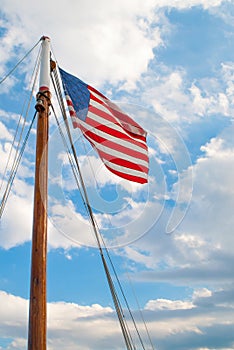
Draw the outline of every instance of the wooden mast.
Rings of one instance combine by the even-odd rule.
[[[51,94],[49,90],[50,74],[50,39],[47,37],[42,37],[42,46],[39,91],[37,95],[37,102],[35,107],[38,113],[36,151],[35,177],[34,204],[33,230],[32,237],[31,270],[30,303],[29,310],[28,350],[46,350],[47,317],[46,306],[46,277],[47,255],[47,202],[48,180],[48,130],[49,126],[48,119]]]

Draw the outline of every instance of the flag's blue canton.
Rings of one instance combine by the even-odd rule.
[[[73,102],[73,106],[75,110],[77,115],[81,120],[85,121],[88,111],[89,104],[90,98],[90,93],[88,89],[88,85],[86,84],[78,78],[74,76],[67,73],[60,68],[59,68],[62,78],[64,86],[65,93],[67,93],[70,97]]]

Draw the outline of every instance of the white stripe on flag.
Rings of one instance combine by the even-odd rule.
[[[146,141],[140,140],[126,132],[118,118],[112,115],[112,113],[104,105],[92,100],[92,104],[97,110],[96,114],[89,111],[88,112],[87,120],[92,120],[99,124],[109,128],[115,132],[120,132],[123,136],[119,138],[104,131],[100,130],[78,118],[75,112],[72,101],[69,96],[66,96],[67,100],[72,103],[72,105],[68,105],[68,107],[72,120],[76,125],[81,127],[84,135],[95,147],[100,152],[100,156],[106,166],[111,170],[118,172],[118,175],[123,177],[130,176],[132,181],[139,182],[147,182],[148,162],[141,158],[139,156],[148,157],[148,154],[146,149],[140,146],[141,144],[146,146]],[[131,151],[135,151],[139,153],[138,157],[132,156],[110,147],[106,146],[104,142],[98,142],[93,139],[91,135],[86,135],[85,130],[91,132],[96,135],[109,141],[116,143],[117,145],[125,147]],[[124,163],[125,161],[133,163],[133,167],[138,165],[144,167],[142,171],[131,168],[131,164],[128,164],[130,168],[124,165],[116,164],[105,158],[105,153],[108,158],[113,156],[113,160],[117,160]],[[108,116],[115,120],[112,122],[97,114],[99,110],[108,114]],[[137,133],[138,136],[145,137],[141,134]],[[119,124],[118,125],[114,123],[115,121]],[[102,96],[98,95],[98,99]],[[147,181],[141,181],[140,179],[145,180]],[[125,134],[126,139],[123,138]]]
[[[104,160],[104,163],[110,167],[108,168],[110,168],[117,171],[123,173],[121,174],[126,174],[130,175],[144,179],[147,179],[148,176],[147,175],[145,172],[138,171],[133,169],[126,168],[126,167],[115,164],[110,162],[106,160]]]
[[[123,130],[119,127],[112,123],[107,121],[101,117],[97,115],[90,112],[88,112],[88,116],[93,120],[98,122],[100,125],[104,125],[114,130],[116,130],[126,135],[126,141],[125,139],[121,139],[112,135],[101,130],[99,130],[85,122],[82,122],[80,119],[79,122],[83,124],[84,123],[87,125],[84,125],[87,129],[93,132],[98,130],[99,134],[97,135],[103,136],[101,137],[106,138],[120,145],[122,145],[128,148],[146,155],[147,156],[148,155],[147,150],[131,142],[131,137]]]
[[[115,158],[123,159],[133,163],[136,163],[136,157],[131,156],[125,153],[123,153],[112,148],[110,148],[103,143],[96,142],[96,141],[92,139],[93,138],[88,135],[85,135],[95,146],[98,149],[112,156]],[[148,166],[148,162],[138,158],[137,161],[137,163],[147,168]],[[86,127],[87,123],[81,122],[81,124],[86,130]],[[91,130],[98,135],[98,130],[94,129]]]
[[[110,115],[123,127],[124,127],[123,125],[124,123],[120,120],[119,120],[117,116],[116,116],[110,111],[108,107],[107,100],[104,99],[100,96],[96,94],[92,91],[91,93],[90,100],[91,105],[106,113]],[[135,127],[134,125],[128,124],[128,126],[132,133],[136,134],[137,135],[142,136],[144,137],[146,133],[143,134],[139,132],[139,128]],[[102,102],[103,100],[103,104],[93,99],[92,98],[92,94],[97,96]],[[125,114],[119,109],[115,109],[119,112],[123,114]],[[142,143],[142,140],[138,140],[141,141]],[[134,121],[133,122],[134,124]]]

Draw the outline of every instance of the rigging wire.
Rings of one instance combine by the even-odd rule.
[[[127,326],[124,321],[124,317],[122,308],[120,308],[120,303],[118,299],[117,298],[117,294],[115,291],[114,285],[109,272],[99,241],[97,239],[98,243],[99,249],[101,253],[101,257],[106,275],[107,275],[108,283],[109,284],[114,303],[122,330],[123,330],[123,333],[126,345],[127,345],[127,349],[132,350],[136,348],[131,346],[130,337],[130,336],[125,335],[129,332],[127,332]],[[71,154],[69,150],[67,148],[67,152],[72,169],[74,175],[76,180],[77,185],[80,187],[78,180],[74,171],[74,164],[72,159],[70,158]],[[65,145],[66,145],[66,139],[63,133],[57,117],[58,116],[55,116],[59,129],[59,131]],[[81,192],[82,199],[83,197],[83,202],[87,208],[84,198]],[[94,228],[94,222],[91,218],[91,222]],[[96,227],[95,230],[96,232]]]
[[[93,212],[92,215],[96,226],[99,232],[99,236],[102,242],[103,246],[105,250],[110,263],[116,279],[117,283],[119,287],[124,300],[130,316],[132,320],[133,324],[143,349],[145,349],[144,344],[142,340],[141,336],[138,329],[132,313],[128,302],[123,290],[122,286],[119,279],[115,268],[104,240],[102,235],[100,234],[100,230],[94,216],[93,217]],[[55,71],[56,81],[57,85],[59,82],[57,72],[58,71]],[[60,98],[62,98],[60,84],[58,85],[60,92]],[[91,167],[93,174],[94,172],[91,164],[90,162],[90,167]],[[66,116],[64,105],[63,106],[63,110],[65,113],[64,115]],[[106,264],[105,260],[103,263],[105,269]],[[108,275],[109,273],[108,268],[106,272]],[[83,200],[84,204],[86,203],[83,197]],[[70,141],[72,142],[71,138],[70,136]],[[88,200],[88,197],[85,199]],[[83,138],[81,138],[82,140],[83,142]],[[101,256],[103,257],[103,253]],[[84,182],[83,185],[85,186]],[[67,121],[67,116],[66,119]],[[70,129],[69,132],[70,134]]]
[[[24,60],[34,49],[39,43],[41,40],[40,38],[37,43],[32,47],[14,67],[8,72],[6,76],[1,79],[0,84],[2,84],[14,71]]]
[[[127,274],[128,279],[130,283],[134,297],[136,301],[138,309],[139,312],[143,323],[146,331],[147,336],[149,340],[150,344],[152,348],[152,350],[155,350],[150,334],[145,320],[141,309],[139,303],[138,299],[132,284],[129,274]]]
[[[112,296],[115,306],[120,323],[124,336],[127,332],[128,336],[125,339],[126,346],[130,349],[135,349],[135,346],[132,347],[133,341],[130,333],[126,323],[124,319],[124,314],[114,286],[113,280],[112,279],[103,253],[103,249],[101,245],[101,240],[110,263],[118,284],[134,326],[140,342],[143,349],[145,349],[142,339],[131,311],[122,287],[114,266],[103,238],[101,234],[91,208],[87,195],[85,186],[79,166],[75,150],[71,136],[65,109],[62,96],[58,75],[56,70],[54,70],[53,74],[55,78],[55,82],[53,81],[54,86],[61,110],[64,117],[66,128],[67,133],[72,150],[75,161],[78,171],[79,178],[81,182],[81,186],[83,191],[83,195],[80,191],[85,206],[90,218],[94,231],[98,245],[100,251],[103,264],[110,288]],[[71,155],[66,143],[66,148],[69,155],[69,160]],[[72,170],[74,175],[74,161],[72,161]],[[78,189],[80,190],[80,185],[78,180],[76,179],[77,184],[78,182]],[[64,141],[66,139],[64,135],[62,137]],[[61,133],[61,128],[59,127]],[[58,125],[58,119],[57,122]]]
[[[54,109],[53,105],[51,105],[52,110],[54,114],[59,131],[61,137],[66,150],[67,154],[71,167],[75,180],[83,202],[84,206],[86,206],[85,200],[82,193],[81,188],[79,181],[79,176],[77,168],[72,157],[72,154],[69,147],[65,136],[63,132],[60,124]],[[56,95],[62,114],[66,116],[65,106],[64,105],[62,99],[59,97],[62,93],[60,87],[58,83],[58,78],[55,74],[55,80],[54,78],[52,74],[51,73],[51,77],[54,88]]]
[[[55,69],[51,75],[52,81],[56,95],[63,117],[70,145],[71,145],[72,152],[71,152],[65,137],[62,131],[61,127],[57,118],[56,119],[57,124],[59,128],[59,131],[64,143],[65,148],[67,151],[67,153],[75,180],[83,202],[84,206],[86,210],[89,217],[89,210],[87,205],[88,199],[87,194],[86,195],[87,198],[85,198],[85,194],[83,192],[85,188],[85,186],[84,181],[82,185],[82,182],[83,178],[81,178],[81,174],[80,167],[78,161],[70,132],[66,111],[63,100],[61,87],[60,85],[59,78],[56,70]],[[53,108],[54,114],[55,112]],[[75,152],[75,157],[74,155]],[[73,153],[73,158],[72,156]]]
[[[63,132],[59,121],[54,108],[52,104],[51,103],[51,107],[54,114],[55,118],[59,131],[61,137],[67,153],[68,159],[70,163],[73,175],[75,179],[76,184],[80,193],[83,203],[85,206],[85,201],[83,196],[82,193],[80,185],[78,176],[76,167],[73,160],[72,155],[70,151],[67,143],[66,138]]]
[[[3,212],[5,208],[6,203],[9,196],[10,191],[15,177],[21,160],[27,143],[30,133],[36,117],[37,113],[37,111],[36,110],[32,120],[29,128],[25,138],[23,144],[16,161],[15,164],[15,166],[11,174],[10,178],[8,182],[8,185],[1,202],[0,207],[0,219],[2,216]]]
[[[61,111],[64,118],[65,126],[69,142],[71,146],[72,152],[70,150],[65,136],[54,110],[53,105],[52,107],[59,130],[61,136],[66,149],[68,157],[76,183],[81,195],[84,204],[93,227],[98,246],[112,296],[126,345],[128,350],[132,350],[136,349],[127,324],[121,304],[119,299],[103,253],[103,247],[107,255],[121,292],[141,343],[144,350],[145,348],[141,338],[131,311],[119,279],[105,243],[93,214],[88,198],[83,178],[80,169],[73,142],[71,136],[68,121],[66,115],[66,110],[63,103],[62,94],[56,69],[54,72],[55,82],[53,79],[53,75],[51,75],[55,90]],[[10,175],[0,206],[0,218],[1,218],[5,208],[6,203],[21,161],[24,152],[27,144],[28,139],[34,123],[37,113],[35,112],[20,150],[20,145],[25,127],[28,113],[32,99],[35,84],[39,69],[39,60],[40,52],[39,52],[34,69],[32,79],[35,72],[35,76],[23,124],[16,149],[12,167],[11,168]],[[21,114],[17,126],[16,132],[12,143],[10,153],[2,179],[1,190],[10,161],[11,156],[20,126],[23,112]],[[40,39],[32,48],[15,66],[0,82],[0,84],[4,82],[23,61],[34,49],[42,39]],[[97,180],[94,173],[90,160],[89,159],[91,169],[93,173],[96,184],[98,186]]]
[[[0,218],[2,217],[12,186],[16,175],[27,143],[34,121],[36,117],[36,111],[30,125],[23,142],[20,149],[20,145],[25,127],[29,110],[31,105],[33,94],[39,70],[39,61],[41,51],[40,49],[36,61],[31,80],[31,84],[33,80],[33,82],[26,110],[25,115],[21,129],[21,131],[19,131],[21,120],[23,116],[23,111],[21,114],[17,126],[15,135],[12,143],[10,152],[4,172],[2,179],[1,188],[3,184],[7,170],[16,140],[18,132],[20,132],[18,143],[16,147],[15,153],[9,176],[3,196],[0,205]],[[26,103],[26,99],[23,105],[23,110]],[[38,43],[33,47],[34,49]],[[31,48],[30,52],[33,50]],[[24,58],[28,57],[26,55]]]
[[[56,68],[55,70],[54,68],[53,73],[52,75],[51,73],[51,77],[55,93],[56,93],[57,100],[65,122],[67,119],[66,109],[63,102],[63,95],[61,87],[61,84],[59,80],[59,76]],[[91,168],[93,177],[94,177],[96,185],[98,185],[97,182],[93,168]],[[78,169],[77,171],[76,167],[73,160],[73,167],[74,167],[72,171],[76,170],[79,179]],[[81,137],[82,142],[83,146],[85,146],[83,138]],[[82,197],[84,205],[85,207],[86,205],[82,195]],[[55,57],[55,54],[52,49],[53,56]],[[80,186],[79,184],[78,188],[81,194],[80,188]],[[69,149],[68,145],[67,147],[66,145],[67,149]],[[89,163],[90,163],[89,157],[88,159]],[[70,151],[69,152],[71,155]]]
[[[17,138],[18,132],[20,132],[18,143],[15,150],[15,155],[14,159],[12,163],[12,169],[14,168],[15,162],[17,158],[17,155],[19,151],[20,144],[24,130],[26,123],[29,109],[31,104],[33,93],[35,86],[39,70],[39,61],[41,53],[41,45],[38,53],[36,61],[31,78],[30,84],[28,84],[33,86],[30,90],[30,95],[26,110],[25,117],[23,123],[21,127],[21,131],[19,131],[21,121],[23,117],[23,113],[26,103],[26,98],[23,104],[22,110],[20,114],[16,129],[13,140],[11,144],[11,148],[8,157],[7,161],[2,177],[2,179],[0,187],[0,191],[1,191],[5,178],[11,158],[12,154],[15,144]]]
[[[133,324],[137,334],[142,347],[145,350],[145,347],[142,338],[138,329],[134,318],[132,313],[128,302],[126,297],[119,279],[115,268],[113,264],[112,260],[109,254],[109,252],[102,237],[103,236],[101,236],[104,247],[109,260],[113,271],[119,287],[124,300],[130,316],[132,320]]]
[[[67,134],[72,151],[76,167],[77,167],[79,178],[83,192],[84,200],[85,198],[87,212],[93,228],[98,246],[101,257],[109,286],[116,310],[126,345],[128,350],[134,350],[135,347],[125,320],[123,311],[121,305],[114,287],[114,284],[108,269],[103,252],[101,244],[100,237],[101,236],[99,231],[90,205],[85,186],[83,178],[81,172],[73,142],[71,136],[68,122],[66,114],[62,113],[64,117],[64,120]],[[63,103],[62,96],[60,96],[60,100],[59,104],[62,105]],[[56,75],[56,70],[53,75]],[[65,136],[62,138],[65,139]],[[58,95],[60,95],[59,93],[58,91]],[[65,107],[61,109],[65,109]],[[61,88],[60,91],[61,93]]]
[[[95,185],[100,192],[100,187],[97,180],[95,173],[90,160],[90,157],[87,157],[88,162],[92,173],[93,178],[95,181]],[[60,98],[62,95],[59,79],[58,76],[56,69],[55,72],[55,77],[58,88],[60,91]],[[86,144],[83,137],[79,137],[80,141],[81,140],[85,153],[86,154],[88,154],[88,152]],[[55,56],[55,61],[57,62],[55,54],[51,43],[52,50],[53,56],[54,58]],[[78,129],[79,136],[83,136],[81,131],[82,130]],[[64,111],[64,115],[66,115],[66,111],[64,106],[63,105]],[[57,98],[59,101],[58,95]]]

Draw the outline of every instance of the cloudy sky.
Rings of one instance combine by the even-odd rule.
[[[104,169],[96,154],[75,129],[73,134],[83,174],[96,219],[109,250],[111,258],[140,331],[146,349],[166,350],[171,349],[185,350],[234,349],[234,234],[234,193],[233,186],[234,164],[233,118],[234,112],[234,4],[232,0],[69,0],[65,2],[47,1],[40,2],[1,0],[0,21],[0,77],[4,77],[38,41],[43,34],[51,38],[53,55],[62,68],[97,88],[104,94],[117,103],[147,130],[150,161],[149,183],[145,185],[134,185],[118,178]],[[49,176],[48,309],[48,350],[69,349],[74,350],[125,349],[124,344],[94,238],[79,193],[76,188],[54,118],[51,113],[51,132]],[[0,349],[22,350],[27,348],[27,333],[30,269],[35,130],[34,125],[0,224]],[[25,100],[29,97],[32,72],[39,48],[39,44],[22,64],[0,86],[0,181],[2,199],[7,178],[4,174],[20,114]],[[35,91],[32,105],[26,124],[28,128],[34,112]],[[133,331],[137,348],[141,348]],[[58,115],[57,102],[52,100]]]

